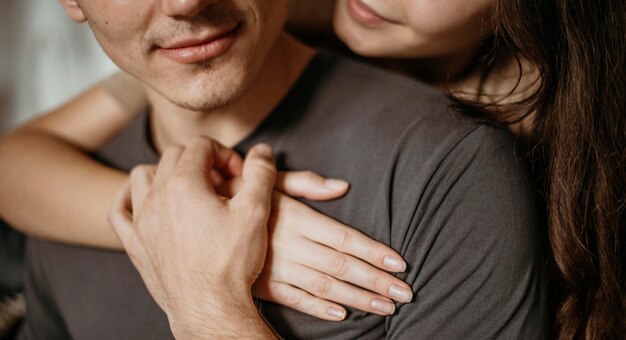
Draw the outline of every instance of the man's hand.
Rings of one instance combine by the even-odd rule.
[[[141,275],[149,291],[167,314],[174,334],[178,338],[218,337],[261,338],[275,337],[272,331],[263,321],[255,307],[251,295],[251,287],[261,272],[267,251],[267,227],[276,172],[272,151],[268,145],[260,145],[251,150],[243,165],[243,186],[231,199],[218,195],[213,186],[216,179],[206,175],[214,168],[221,173],[236,175],[241,164],[234,152],[208,139],[198,138],[185,149],[171,148],[165,152],[156,170],[152,167],[138,167],[131,173],[131,182],[118,193],[109,217],[128,254]]]

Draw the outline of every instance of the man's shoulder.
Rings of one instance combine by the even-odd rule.
[[[453,150],[463,154],[480,154],[499,153],[508,156],[515,153],[515,138],[505,130],[488,125],[463,113],[446,94],[412,79],[385,71],[368,64],[327,52],[321,52],[315,58],[299,86],[296,98],[288,98],[283,117],[288,117],[288,122],[282,123],[289,127],[289,151],[299,154],[315,155],[320,150],[333,150],[318,157],[303,157],[300,162],[293,165],[299,168],[309,168],[314,165],[349,163],[351,167],[361,163],[374,161],[380,166],[372,167],[362,163],[365,178],[375,172],[405,169],[407,174],[412,177],[419,175],[426,182]]]
[[[478,127],[484,124],[463,114],[445,93],[408,77],[387,71],[361,61],[352,59],[327,52],[321,52],[316,61],[317,84],[315,94],[315,107],[324,120],[343,124],[344,129],[359,133],[373,143],[398,143],[403,136],[410,134],[413,142],[418,142],[424,151],[439,147],[443,144],[453,144]]]
[[[368,63],[362,60],[355,59],[329,52],[321,51],[316,57],[312,65],[315,71],[323,80],[323,86],[344,98],[346,104],[359,104],[364,102],[370,104],[380,104],[371,106],[372,111],[379,107],[384,107],[394,112],[429,112],[433,109],[445,109],[449,106],[450,102],[444,93],[436,89],[407,76],[391,72]]]

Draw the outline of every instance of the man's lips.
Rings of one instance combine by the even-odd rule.
[[[362,25],[370,27],[379,27],[393,22],[383,17],[363,2],[360,0],[348,0],[347,3],[348,11],[352,18]]]
[[[226,52],[236,39],[236,35],[240,27],[240,24],[226,28],[207,34],[203,37],[195,37],[183,39],[177,41],[166,45],[157,47],[158,52],[167,58],[180,63],[191,64],[201,62],[218,57]]]

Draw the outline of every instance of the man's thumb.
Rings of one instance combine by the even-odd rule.
[[[243,174],[243,185],[241,189],[234,199],[238,199],[245,200],[249,203],[256,204],[260,204],[269,209],[269,205],[271,205],[272,195],[277,173],[274,154],[270,146],[266,144],[259,144],[250,150],[244,161]]]

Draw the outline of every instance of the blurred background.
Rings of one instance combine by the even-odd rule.
[[[95,41],[87,25],[77,25],[68,19],[58,1],[24,0],[1,0],[0,5],[0,113],[0,132],[4,133],[14,126],[32,117],[36,114],[48,111],[77,94],[91,84],[115,72],[117,68],[104,54]]]
[[[58,1],[40,0],[0,0],[0,136],[17,125],[37,115],[51,110],[79,93],[96,82],[116,72],[117,68],[102,51],[93,37],[88,25],[78,25],[69,20]],[[289,5],[289,28],[305,39],[315,44],[332,39],[330,19],[335,0],[290,0]]]

